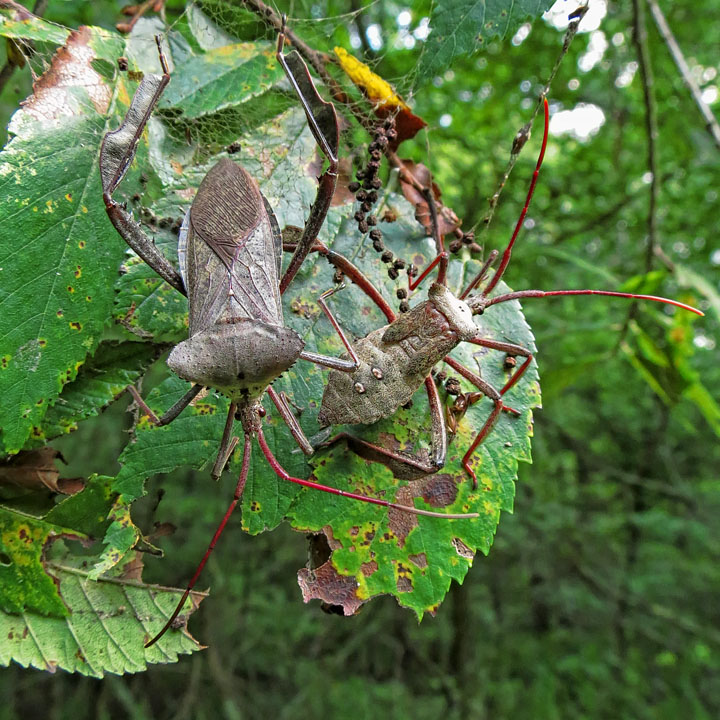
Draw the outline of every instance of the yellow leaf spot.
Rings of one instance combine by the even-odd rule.
[[[72,195],[71,193],[67,193],[65,196],[65,198],[68,202],[72,202]]]

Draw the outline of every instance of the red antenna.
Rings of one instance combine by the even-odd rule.
[[[516,291],[494,297],[488,300],[484,300],[476,305],[484,309],[490,306],[516,299],[536,298],[541,297],[571,295],[600,295],[633,299],[648,300],[670,305],[689,311],[698,315],[704,316],[703,312],[696,308],[678,301],[658,296],[588,289],[589,290],[556,290],[552,291],[532,290]]]

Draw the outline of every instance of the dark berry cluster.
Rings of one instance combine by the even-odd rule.
[[[374,250],[379,254],[382,261],[388,265],[388,274],[391,279],[398,279],[400,270],[406,267],[405,261],[394,257],[393,253],[385,248],[382,232],[378,226],[377,216],[373,213],[373,209],[378,200],[378,191],[382,186],[379,171],[382,155],[387,146],[397,138],[395,127],[394,118],[389,118],[376,127],[373,139],[369,146],[369,159],[367,165],[356,172],[357,181],[350,183],[349,188],[360,205],[354,216],[360,232],[369,235]],[[398,296],[401,300],[400,311],[405,312],[410,308],[405,300],[407,296],[406,290],[398,290]]]

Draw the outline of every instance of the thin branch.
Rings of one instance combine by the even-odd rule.
[[[659,190],[659,180],[657,168],[657,139],[658,135],[656,106],[653,92],[654,86],[654,80],[649,53],[643,0],[633,0],[633,18],[634,26],[633,39],[637,49],[639,67],[642,83],[645,108],[645,121],[647,141],[648,169],[651,175],[650,194],[648,212],[648,237],[645,266],[646,273],[651,271],[655,249],[658,244],[657,231],[657,209]]]
[[[495,191],[489,200],[489,211],[483,219],[483,235],[487,232],[492,220],[501,194],[523,148],[530,136],[530,131],[535,118],[543,106],[543,100],[549,93],[551,84],[557,73],[561,63],[568,51],[571,43],[577,32],[580,23],[587,12],[588,8],[587,2],[574,11],[570,16],[572,20],[568,26],[563,39],[563,45],[542,91],[539,97],[532,115],[528,123],[521,128],[514,138],[509,161],[505,171]]]
[[[656,0],[647,0],[656,25],[671,54],[684,82],[688,88],[705,121],[705,126],[716,144],[720,149],[720,125],[708,105],[702,98],[701,90],[694,79],[681,50]]]
[[[657,237],[657,209],[659,189],[659,181],[657,167],[657,137],[658,133],[655,102],[653,92],[654,79],[649,54],[644,8],[644,0],[633,0],[633,41],[636,47],[645,105],[645,122],[647,142],[648,166],[651,177],[647,224],[647,243],[645,257],[645,272],[650,273],[659,243]],[[620,348],[626,337],[631,323],[637,315],[638,302],[633,300],[615,346],[616,350]]]

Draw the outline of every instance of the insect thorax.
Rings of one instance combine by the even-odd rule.
[[[239,404],[245,404],[260,397],[268,385],[294,364],[304,347],[304,341],[290,328],[242,318],[237,318],[219,323],[194,335],[176,346],[172,351],[167,361],[170,368],[183,379],[219,390]]]

